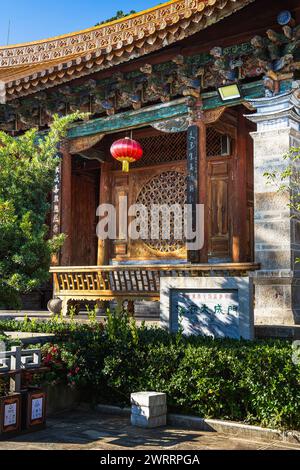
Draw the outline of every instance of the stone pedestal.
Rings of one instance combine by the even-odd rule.
[[[276,187],[268,183],[265,172],[280,171],[284,169],[286,162],[283,157],[293,147],[300,147],[300,114],[299,88],[281,95],[251,101],[252,106],[257,109],[257,113],[246,117],[257,124],[257,131],[251,134],[254,141],[254,211],[255,261],[261,264],[261,270],[255,273],[253,278],[254,282],[255,296],[254,308],[255,324],[260,325],[291,325],[300,324],[300,266],[295,263],[296,258],[300,256],[300,223],[295,219],[291,218],[291,210],[289,206],[291,199],[291,192],[278,193]]]
[[[131,424],[140,427],[153,428],[167,425],[166,424],[167,418],[167,411],[166,394],[162,393],[154,392],[140,392],[131,394]]]

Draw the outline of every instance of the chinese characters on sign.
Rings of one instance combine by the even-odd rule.
[[[57,236],[60,232],[60,203],[61,181],[61,163],[58,163],[60,164],[56,167],[55,174],[54,185],[52,193],[52,234]]]
[[[177,308],[178,322],[183,330],[184,334],[189,335],[195,334],[217,338],[227,337],[240,339],[239,326],[239,313],[238,290],[232,290],[200,291],[184,290],[178,291],[174,290],[172,293],[172,300],[173,308]]]
[[[198,202],[198,152],[199,130],[198,126],[194,125],[188,128],[187,137],[187,203],[192,205],[192,231],[195,232],[196,230],[196,205]],[[197,252],[190,252],[189,256],[191,261],[197,261]]]
[[[12,426],[16,424],[17,422],[17,403],[11,403],[4,406],[4,427]]]
[[[39,419],[41,419],[43,416],[43,398],[35,398],[37,399],[32,399],[31,419],[33,421]]]

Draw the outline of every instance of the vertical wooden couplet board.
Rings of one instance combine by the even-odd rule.
[[[192,227],[194,232],[196,229],[196,204],[203,204],[205,216],[203,221],[200,222],[204,224],[204,244],[201,250],[191,251],[188,252],[188,260],[193,263],[201,262],[206,263],[207,261],[207,231],[206,222],[207,218],[206,197],[207,179],[206,162],[206,127],[204,121],[200,120],[195,124],[189,126],[187,133],[187,203],[192,205]]]
[[[199,154],[199,129],[197,125],[192,125],[188,127],[187,136],[187,204],[192,205],[192,229],[194,233],[196,230],[196,206],[198,203],[198,176]],[[193,263],[198,262],[199,256],[198,252],[194,250],[193,251],[189,250],[188,253],[188,257],[189,261]]]
[[[54,185],[52,192],[51,211],[51,236],[58,236],[61,232],[61,184],[62,168],[62,164],[61,160],[62,156],[59,152],[56,157],[61,159],[60,160],[55,170]],[[53,255],[51,261],[51,265],[59,265],[59,260],[57,255]]]

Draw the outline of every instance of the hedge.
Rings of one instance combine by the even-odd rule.
[[[120,405],[128,405],[131,392],[145,390],[155,390],[167,393],[169,410],[178,412],[193,414],[202,417],[229,420],[275,428],[300,430],[300,365],[293,364],[292,355],[292,343],[287,340],[272,340],[242,341],[225,339],[220,340],[198,337],[184,337],[181,333],[171,334],[159,328],[138,328],[133,320],[123,314],[109,314],[105,326],[92,321],[88,324],[68,323],[56,319],[46,323],[38,322],[0,322],[0,331],[16,329],[30,331],[56,332],[55,343],[42,346],[44,363],[50,367],[50,371],[44,379],[51,383],[64,382],[73,387],[79,387],[90,403],[99,402]]]

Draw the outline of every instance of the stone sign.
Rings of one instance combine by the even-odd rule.
[[[171,331],[176,332],[181,327],[184,335],[199,335],[220,338],[228,337],[238,339],[243,338],[252,340],[254,325],[252,303],[252,292],[249,277],[241,278],[234,277],[222,278],[175,278],[167,277],[161,279],[160,305],[161,309],[160,317],[162,326],[166,327]]]

